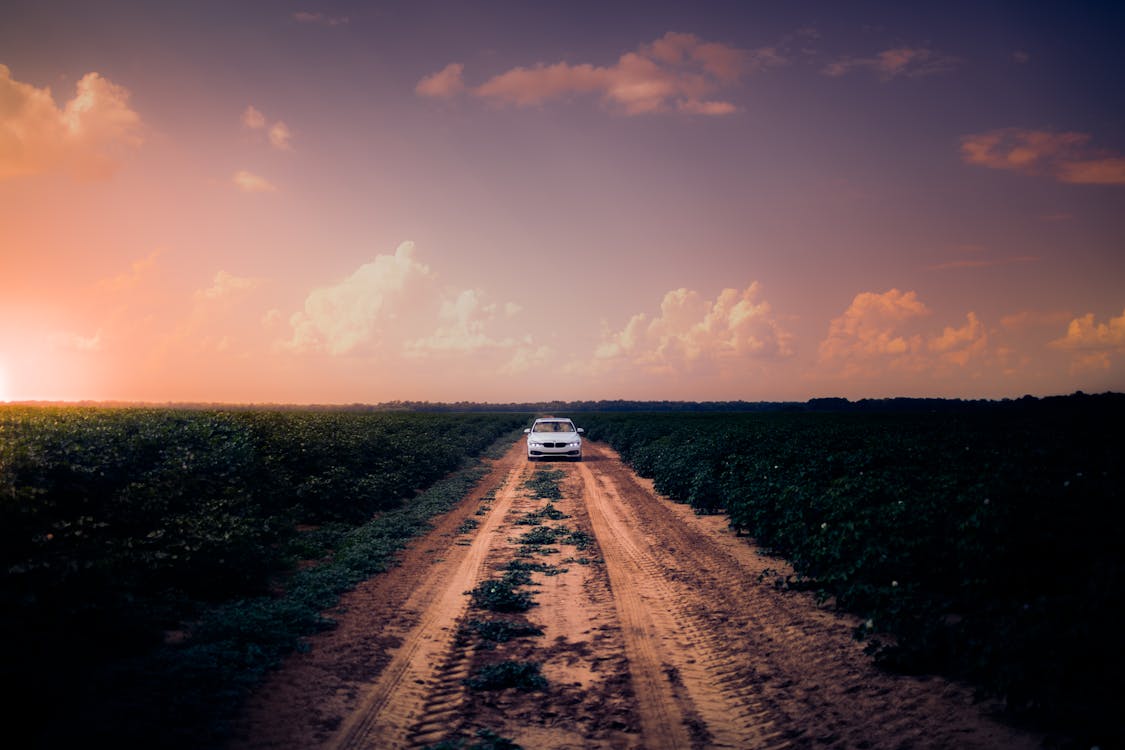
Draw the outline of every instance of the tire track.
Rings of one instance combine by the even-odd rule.
[[[469,606],[464,594],[479,578],[494,535],[500,527],[517,492],[513,468],[475,535],[466,555],[448,581],[429,583],[420,590],[421,599],[430,599],[420,618],[390,662],[360,701],[359,707],[344,722],[326,746],[338,750],[357,750],[364,747],[394,750],[422,745],[437,731],[446,732],[449,726],[434,722],[448,719],[457,713],[461,700],[460,678],[467,675],[467,654],[456,643],[459,628]]]
[[[592,524],[605,555],[608,572],[627,637],[627,651],[637,693],[647,747],[786,748],[773,724],[770,708],[749,682],[741,678],[745,668],[738,664],[737,655],[722,646],[718,636],[692,612],[699,591],[690,591],[673,579],[682,573],[675,561],[667,561],[642,537],[612,478],[603,473],[596,477],[585,464],[582,468]]]

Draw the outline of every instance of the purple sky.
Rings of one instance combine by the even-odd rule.
[[[1105,3],[565,3],[57,3],[15,1],[0,14],[0,399],[276,402],[646,398],[779,400],[833,395],[994,397],[1125,389],[1125,15],[1125,5]]]

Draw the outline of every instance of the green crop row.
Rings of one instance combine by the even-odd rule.
[[[1119,634],[1122,622],[1125,569],[1120,520],[1125,483],[1125,438],[1120,429],[1125,411],[1116,400],[1087,398],[1074,403],[971,410],[947,414],[603,414],[584,417],[588,437],[609,442],[640,474],[652,478],[658,491],[703,513],[726,512],[733,528],[751,535],[760,545],[791,562],[798,575],[775,583],[814,590],[864,618],[856,636],[867,638],[883,664],[903,671],[941,673],[970,681],[1006,701],[1011,710],[1048,728],[1111,744],[1122,741],[1119,700],[1125,693],[1125,654]]]
[[[342,591],[389,563],[389,555],[422,527],[418,512],[432,513],[450,506],[444,490],[436,503],[421,493],[527,421],[522,416],[71,408],[2,407],[0,413],[0,634],[9,654],[0,665],[5,684],[20,685],[19,711],[28,726],[46,726],[76,709],[73,700],[89,700],[91,685],[106,693],[137,694],[136,680],[163,685],[161,694],[177,696],[177,678],[200,688],[221,673],[248,680],[320,622],[319,614]],[[299,560],[321,572],[291,574]],[[300,589],[297,600],[282,595]]]

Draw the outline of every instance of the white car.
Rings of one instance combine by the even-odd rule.
[[[567,457],[577,461],[582,461],[582,439],[580,434],[585,431],[581,428],[576,428],[570,419],[550,417],[536,419],[532,427],[524,430],[527,435],[527,457],[529,461],[547,457]]]

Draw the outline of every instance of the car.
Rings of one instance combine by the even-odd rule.
[[[555,457],[569,458],[576,461],[582,461],[582,428],[576,428],[570,419],[554,417],[543,417],[535,420],[532,427],[523,430],[527,437],[527,457],[530,462],[540,458]]]

